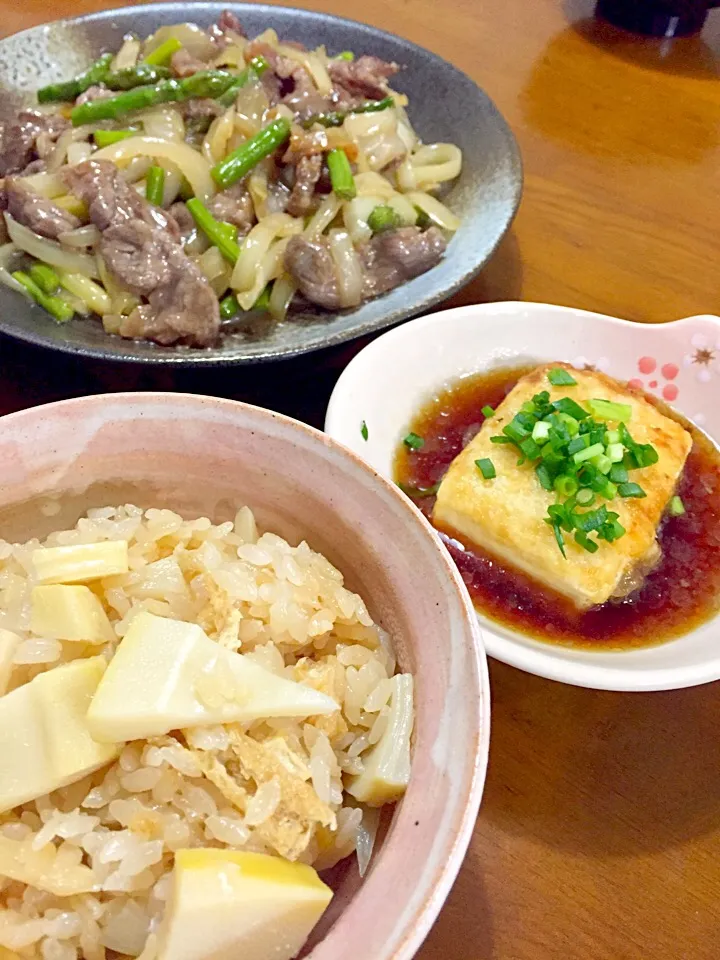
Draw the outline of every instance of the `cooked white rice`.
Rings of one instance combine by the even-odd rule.
[[[362,599],[344,587],[342,574],[304,542],[294,547],[270,532],[259,535],[252,512],[243,507],[233,521],[215,525],[206,518],[187,521],[172,511],[125,506],[94,509],[72,529],[51,534],[42,545],[59,546],[120,539],[129,541],[130,573],[91,583],[121,639],[136,613],[144,611],[197,623],[217,642],[249,656],[277,674],[306,683],[338,700],[342,711],[304,721],[266,720],[243,726],[196,728],[153,740],[128,743],[115,763],[73,785],[0,815],[0,836],[28,841],[28,857],[69,871],[81,863],[92,868],[100,892],[61,896],[0,876],[0,945],[28,960],[104,960],[108,953],[140,956],[164,911],[175,850],[191,846],[223,846],[278,855],[326,869],[357,850],[362,870],[368,863],[378,817],[377,810],[365,810],[343,791],[343,774],[362,773],[364,752],[380,739],[387,720],[395,662],[388,636],[372,621]],[[99,648],[33,636],[29,630],[32,553],[41,543],[33,540],[19,546],[0,541],[0,626],[21,636],[9,677],[0,677],[1,695],[59,664],[99,652]],[[109,660],[116,643],[100,648]]]

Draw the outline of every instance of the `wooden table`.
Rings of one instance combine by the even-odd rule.
[[[712,14],[702,37],[677,41],[641,40],[594,23],[589,2],[548,0],[366,0],[361,9],[336,0],[309,0],[305,6],[357,17],[426,45],[473,76],[491,94],[517,134],[526,164],[525,198],[513,229],[484,273],[454,299],[454,303],[514,298],[571,304],[648,323],[719,310],[717,265],[720,260],[720,13]],[[446,907],[418,957],[430,960],[715,960],[720,950],[720,703],[715,686],[671,693],[623,695],[580,690],[525,675],[492,662],[493,732],[490,768],[482,809],[468,857]],[[57,397],[128,388],[189,389],[251,399],[320,425],[327,397],[338,373],[358,346],[261,371],[174,375],[87,365],[1,341],[1,412]],[[54,16],[77,14],[112,4],[97,0],[0,0],[0,31],[10,33]]]

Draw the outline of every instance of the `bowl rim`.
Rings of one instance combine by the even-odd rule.
[[[512,224],[522,199],[524,182],[523,160],[517,140],[509,123],[485,89],[456,65],[433,51],[398,34],[351,18],[290,5],[256,2],[240,3],[234,0],[223,3],[218,0],[198,0],[194,2],[171,0],[153,2],[115,7],[45,21],[0,39],[0,51],[5,41],[22,37],[55,25],[71,25],[111,21],[119,16],[133,17],[145,12],[166,14],[170,8],[192,9],[200,17],[203,12],[214,13],[219,7],[278,15],[278,11],[291,15],[360,30],[370,35],[380,36],[423,53],[445,69],[450,69],[473,85],[486,102],[486,109],[504,140],[508,177],[510,202],[505,216],[497,221],[496,237],[483,260],[468,267],[448,285],[426,296],[407,312],[388,320],[382,315],[357,327],[318,335],[315,341],[281,349],[270,349],[249,356],[215,355],[209,350],[174,346],[158,347],[146,354],[106,351],[102,345],[86,345],[68,340],[53,340],[32,328],[19,330],[0,314],[0,334],[34,346],[69,355],[111,362],[193,369],[213,367],[252,366],[296,358],[337,346],[400,324],[450,298],[470,282],[489,261]]]
[[[22,425],[23,420],[44,415],[46,419],[69,408],[95,407],[110,402],[171,406],[177,401],[199,407],[208,406],[224,409],[231,414],[235,410],[244,409],[266,424],[277,423],[289,430],[304,433],[312,443],[337,452],[370,480],[380,486],[406,518],[417,526],[452,584],[465,627],[467,652],[475,667],[477,682],[475,694],[477,710],[474,714],[474,734],[476,745],[469,777],[469,786],[461,814],[450,836],[443,858],[438,858],[438,866],[428,886],[424,902],[397,935],[397,949],[373,960],[412,960],[432,927],[455,881],[470,843],[482,797],[488,768],[491,725],[491,703],[489,673],[482,629],[476,617],[469,594],[449,555],[442,545],[433,528],[414,504],[400,492],[396,486],[345,445],[320,430],[286,415],[247,402],[193,393],[154,391],[91,394],[29,407],[0,416],[0,434],[7,423]],[[352,900],[329,929],[333,930],[352,906]],[[322,941],[307,956],[311,960],[324,945]]]
[[[552,680],[586,688],[626,692],[655,691],[686,688],[720,680],[720,655],[697,664],[657,667],[629,670],[622,665],[624,650],[588,651],[588,660],[577,660],[563,656],[561,644],[546,644],[505,627],[476,612],[482,627],[488,655],[519,669]],[[379,357],[400,354],[399,346],[408,338],[442,326],[447,338],[450,324],[471,319],[478,321],[501,315],[504,323],[521,322],[548,309],[568,317],[582,318],[607,326],[633,331],[649,338],[699,324],[716,326],[720,335],[720,316],[712,314],[697,314],[667,322],[641,323],[575,307],[528,301],[498,301],[462,306],[425,315],[381,335],[356,354],[338,378],[328,405],[325,422],[325,431],[336,439],[347,435],[346,424],[348,409],[353,408],[352,388],[361,370],[367,379],[368,370]],[[619,658],[612,666],[589,659],[594,655]],[[487,352],[477,354],[477,365],[491,357],[491,342]],[[720,611],[700,626],[720,621]],[[665,643],[670,644],[692,634],[693,630]],[[716,446],[720,445],[719,437],[709,437]],[[428,392],[438,385],[428,382]],[[512,357],[503,358],[503,362],[512,363]]]

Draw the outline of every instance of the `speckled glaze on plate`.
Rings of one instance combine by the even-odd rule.
[[[128,502],[173,508],[188,517],[206,515],[217,521],[229,520],[242,503],[252,506],[260,523],[294,543],[304,539],[338,566],[348,585],[366,598],[371,615],[393,635],[401,668],[415,674],[416,712],[410,784],[363,881],[351,862],[340,876],[333,902],[316,931],[307,958],[314,960],[411,960],[434,921],[461,865],[475,821],[484,783],[490,740],[490,686],[480,630],[464,585],[428,523],[403,494],[355,455],[317,430],[267,410],[227,400],[171,393],[131,393],[88,397],[35,407],[0,418],[0,538],[22,540],[72,525],[90,506]]]
[[[46,313],[13,291],[0,287],[0,331],[31,343],[90,357],[182,366],[251,363],[298,355],[337,344],[388,327],[434,306],[466,284],[484,266],[512,221],[520,199],[522,180],[521,164],[515,139],[491,100],[467,75],[436,55],[401,38],[360,23],[310,11],[257,4],[207,3],[164,3],[121,8],[39,26],[0,41],[0,123],[22,102],[32,101],[37,87],[80,72],[103,51],[117,49],[125,32],[147,35],[161,25],[190,20],[206,27],[226,8],[233,9],[252,36],[271,26],[282,36],[313,47],[324,43],[331,54],[347,49],[374,54],[406,66],[393,85],[410,98],[410,119],[423,140],[455,142],[463,150],[464,170],[445,200],[464,220],[442,263],[428,273],[359,308],[336,315],[307,313],[279,325],[260,317],[251,318],[245,331],[229,330],[214,349],[161,348],[147,342],[129,341],[105,334],[98,320],[78,319],[59,327]]]

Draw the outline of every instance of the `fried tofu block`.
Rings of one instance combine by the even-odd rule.
[[[434,525],[471,547],[475,545],[529,575],[541,584],[569,598],[579,609],[594,606],[634,589],[660,556],[655,534],[681,473],[692,444],[691,434],[638,393],[599,372],[574,370],[566,364],[554,363],[539,367],[521,379],[491,417],[485,421],[479,433],[453,461],[439,488],[433,516]],[[648,495],[644,498],[619,498],[605,504],[616,513],[627,533],[611,544],[603,542],[593,555],[566,536],[566,560],[559,550],[551,527],[544,522],[549,505],[558,501],[556,495],[541,488],[532,465],[517,466],[518,452],[514,446],[493,444],[489,438],[500,433],[527,400],[543,390],[549,391],[551,402],[567,396],[581,404],[593,398],[631,405],[633,414],[627,425],[635,441],[654,445],[659,455],[659,463],[632,472],[630,479],[640,484]],[[553,387],[546,378],[549,369],[569,368],[578,385]],[[492,459],[498,476],[486,481],[474,461],[484,458]]]

